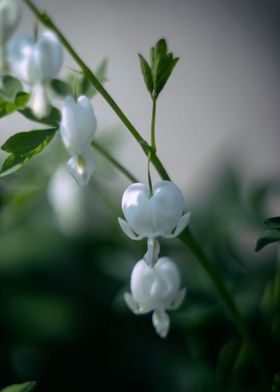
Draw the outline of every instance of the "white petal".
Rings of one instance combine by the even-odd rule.
[[[177,225],[179,220],[183,214],[185,206],[183,194],[176,184],[169,181],[161,181],[155,185],[153,191],[153,195],[151,199],[152,211],[155,230],[164,236],[170,234]]]
[[[190,221],[191,217],[191,213],[189,212],[185,214],[180,218],[180,219],[173,233],[168,235],[169,234],[164,235],[164,237],[169,238],[174,238],[181,234],[183,230],[187,227]]]
[[[139,236],[136,235],[130,227],[126,221],[120,218],[118,218],[118,223],[119,221],[120,226],[123,231],[130,239],[135,240],[142,240],[143,238]]]
[[[24,35],[20,35],[13,38],[9,43],[7,48],[8,58],[9,63],[11,71],[15,76],[23,82],[29,85],[33,85],[35,81],[39,79],[38,71],[34,65],[33,58],[33,50],[34,44],[32,40],[28,37]]]
[[[131,294],[126,292],[125,294],[124,292],[124,299],[127,305],[134,314],[139,314],[139,308],[137,304],[134,300]]]
[[[63,59],[63,53],[62,46],[59,41],[57,37],[54,33],[50,31],[45,31],[39,38],[37,42],[34,47],[34,61],[37,67],[40,71],[40,82],[47,82],[56,77],[60,70],[62,65]]]
[[[180,290],[175,297],[168,308],[170,310],[174,310],[178,308],[182,303],[185,297],[186,293],[186,289],[184,288]]]
[[[122,205],[123,213],[129,225],[133,230],[136,233],[142,237],[149,237],[154,231],[153,227],[151,205],[149,196],[149,192],[145,185],[140,183],[134,183],[128,187],[125,191],[123,195],[122,201]]]
[[[51,107],[49,98],[45,90],[44,86],[40,85],[36,85],[33,89],[30,101],[30,105],[33,112],[35,116],[39,119],[46,117],[49,114]]]
[[[71,158],[68,162],[68,167],[70,172],[76,180],[79,185],[82,186],[87,185],[95,169],[96,165],[95,160],[91,155],[89,150],[88,148],[84,150],[82,154],[76,155]]]
[[[62,117],[60,130],[63,142],[68,151],[73,154],[77,154],[81,152],[85,145],[89,145],[93,138],[96,130],[96,119],[94,114],[93,109],[87,97],[80,97],[77,104],[72,97],[68,96],[65,100],[62,110]]]
[[[152,322],[154,326],[156,331],[159,335],[160,337],[165,338],[167,335],[169,331],[170,325],[170,320],[168,315],[164,310],[160,309],[161,310],[155,310],[153,313],[152,318]]]

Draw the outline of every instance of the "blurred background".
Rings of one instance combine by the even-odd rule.
[[[159,100],[157,127],[158,151],[171,176],[184,191],[187,207],[193,214],[192,229],[237,301],[259,347],[275,392],[279,390],[280,308],[280,273],[277,266],[277,245],[272,245],[255,254],[255,242],[263,230],[263,219],[280,213],[279,153],[280,95],[279,59],[279,5],[277,1],[254,0],[175,0],[171,2],[163,0],[104,0],[100,1],[38,0],[35,4],[47,10],[92,69],[106,56],[109,60],[107,88],[142,134],[149,139],[151,103],[140,74],[137,53],[148,55],[149,48],[161,37],[167,38],[170,48],[181,59]],[[171,315],[172,327],[169,338],[162,340],[154,333],[149,316],[135,317],[124,305],[122,296],[129,288],[129,276],[134,264],[145,253],[145,244],[129,241],[118,227],[116,216],[121,216],[120,203],[122,192],[128,183],[97,154],[98,169],[89,187],[81,190],[62,169],[68,157],[57,137],[48,148],[18,172],[0,180],[0,387],[33,379],[38,380],[38,391],[139,391],[172,392],[233,391],[264,391],[260,377],[226,313],[212,284],[188,251],[176,240],[162,243],[162,255],[168,255],[177,262],[182,274],[182,285],[189,289],[184,305]],[[146,161],[140,149],[98,95],[93,101],[99,124],[97,138],[141,180],[146,182]],[[13,133],[41,127],[16,114],[1,120],[1,144]],[[32,34],[35,18],[22,6],[22,20],[19,31]],[[77,68],[66,53],[64,75],[69,67]]]

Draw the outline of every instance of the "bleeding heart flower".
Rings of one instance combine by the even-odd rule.
[[[124,216],[126,220],[119,218],[119,223],[124,232],[133,240],[140,240],[144,238],[154,238],[160,236],[168,238],[172,238],[178,236],[188,224],[192,213],[184,213],[185,206],[183,194],[175,183],[168,181],[161,181],[153,187],[153,193],[151,196],[148,189],[144,184],[139,183],[135,183],[129,186],[124,192],[122,200],[122,208]]]
[[[50,81],[56,77],[61,68],[63,60],[63,54],[62,47],[58,39],[54,33],[46,30],[35,42],[29,37],[23,35],[15,37],[12,39],[8,46],[8,56],[11,72],[26,85],[30,89],[32,94],[31,99],[31,107],[35,115],[39,118],[47,116],[51,107],[50,105],[48,96],[46,91],[46,87]]]
[[[72,157],[68,162],[68,169],[80,185],[86,185],[89,181],[95,168],[95,161],[90,152],[90,144],[95,134],[97,126],[97,123],[93,108],[89,99],[85,96],[79,96],[77,103],[72,97],[68,96],[65,100],[62,110],[62,117],[60,129],[62,140],[67,150],[68,150]]]
[[[137,315],[147,313],[153,311],[152,321],[157,333],[162,337],[166,337],[169,330],[170,323],[168,313],[167,315],[166,310],[170,310],[178,308],[182,302],[185,296],[186,290],[184,289],[179,290],[180,284],[180,277],[179,272],[175,264],[169,257],[161,257],[153,267],[149,266],[143,259],[138,262],[133,269],[130,282],[131,289],[131,293],[125,293],[124,297],[127,304],[132,311]]]

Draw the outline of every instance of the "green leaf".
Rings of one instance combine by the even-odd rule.
[[[52,107],[50,112],[48,116],[40,119],[35,116],[30,108],[27,108],[18,110],[18,112],[24,116],[26,118],[32,121],[36,122],[50,126],[57,127],[59,127],[61,119],[61,115],[60,111],[56,108]]]
[[[0,118],[1,118],[10,114],[11,114],[20,108],[24,107],[30,97],[30,94],[23,92],[18,92],[14,98],[14,102],[6,101],[1,98],[0,99]]]
[[[141,54],[138,54],[139,57],[142,74],[147,88],[151,95],[153,93],[154,85],[152,76],[151,69],[149,65],[145,59]]]
[[[50,83],[50,85],[49,85],[53,92],[60,97],[64,98],[65,97],[72,94],[71,86],[66,82],[58,79],[53,79]]]
[[[27,382],[20,384],[16,384],[6,387],[0,391],[1,392],[29,392],[33,391],[36,385],[36,382],[34,381],[29,381],[31,382]]]
[[[56,128],[51,128],[53,129],[35,130],[27,132],[22,132],[12,136],[7,140],[1,148],[5,151],[11,153],[8,157],[4,162],[1,168],[0,173],[0,177],[2,177],[10,174],[17,170],[25,164],[35,155],[41,152],[50,142],[53,138],[57,130]]]
[[[280,217],[275,217],[267,219],[266,219],[264,223],[267,226],[271,229],[276,229],[280,230]]]
[[[216,375],[218,386],[220,391],[224,391],[226,388],[232,371],[238,355],[240,347],[240,344],[235,340],[231,340],[225,344],[220,353],[218,359],[216,371]]]
[[[145,59],[140,55],[139,55],[142,73],[147,87],[149,91],[153,97],[157,97],[163,89],[179,59],[178,58],[174,58],[172,52],[168,53],[168,49],[167,44],[165,39],[160,39],[155,46],[151,48],[150,53],[150,58],[151,64],[149,65]]]
[[[264,232],[264,233],[258,240],[256,244],[255,250],[257,252],[267,245],[271,243],[272,243],[276,242],[280,240],[280,231],[276,230],[268,230]]]
[[[15,97],[16,96],[18,92],[22,91],[23,88],[21,82],[17,79],[11,76],[5,76],[3,77],[2,82],[2,87],[0,90],[0,98],[6,101],[8,101],[13,102]]]
[[[20,108],[24,107],[27,103],[31,95],[25,92],[19,92],[15,97],[14,103],[17,109]]]

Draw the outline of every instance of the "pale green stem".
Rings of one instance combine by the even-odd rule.
[[[145,141],[120,108],[111,96],[98,80],[93,73],[80,57],[66,38],[46,13],[41,13],[31,0],[23,0],[25,3],[44,25],[51,30],[56,33],[61,42],[81,68],[84,74],[101,95],[107,102],[140,145],[146,155],[151,155],[151,161],[162,179],[167,180],[171,180],[157,155],[153,152],[153,148]],[[217,290],[241,337],[250,349],[252,357],[255,363],[266,382],[266,373],[260,356],[254,344],[246,325],[243,320],[233,298],[224,283],[215,270],[212,265],[206,257],[203,251],[192,235],[189,229],[186,229],[180,237],[183,243],[187,245],[209,277]],[[108,159],[113,163],[112,160]]]

